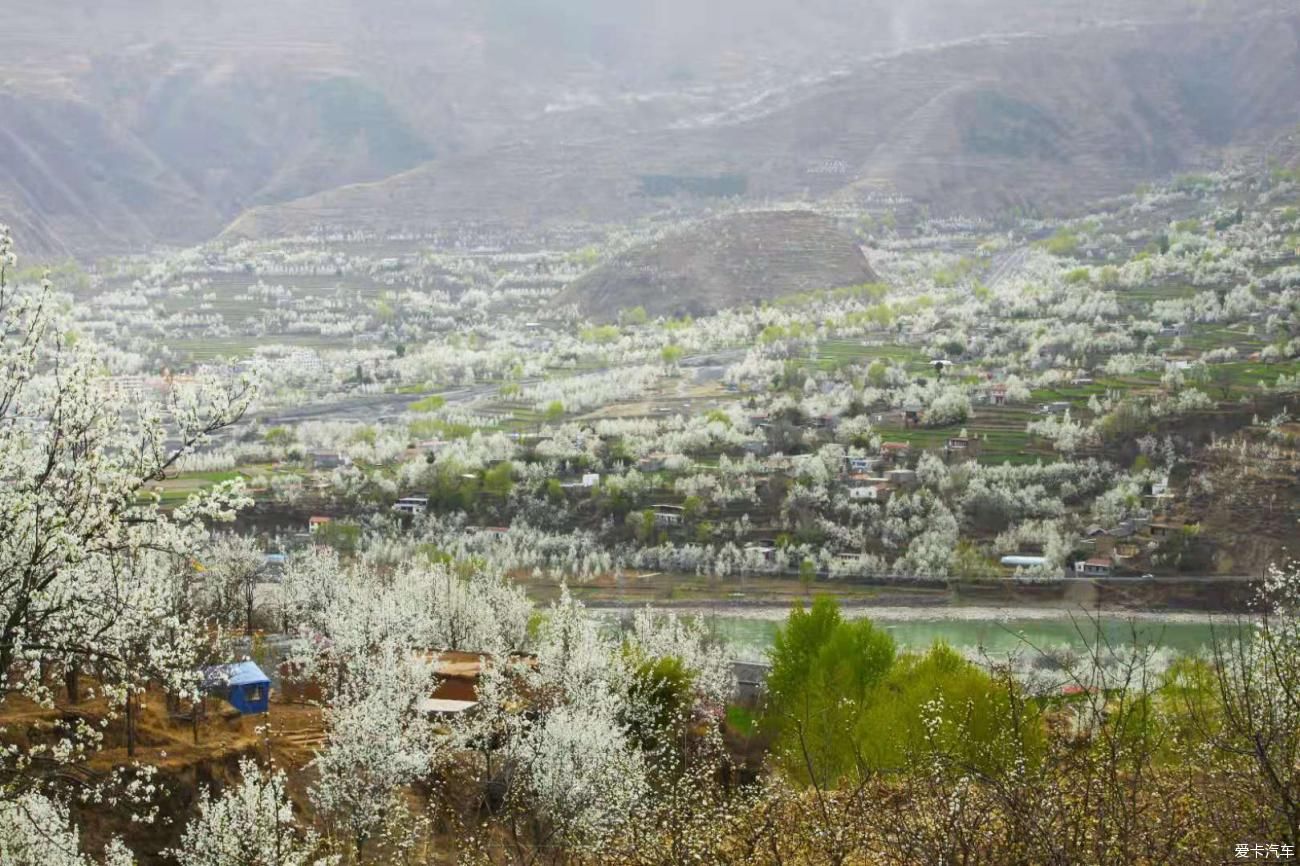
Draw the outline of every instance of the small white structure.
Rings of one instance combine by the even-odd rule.
[[[655,524],[659,526],[674,526],[679,525],[683,522],[684,516],[684,508],[680,506],[662,504],[653,506],[654,518]]]
[[[864,456],[850,456],[845,458],[849,474],[855,474],[867,473],[876,469],[881,462],[879,458]]]
[[[585,488],[595,487],[600,481],[600,475],[597,473],[585,473],[582,478],[582,486]]]
[[[849,488],[849,498],[853,500],[877,502],[884,502],[889,498],[892,489],[889,484],[882,481],[875,483]]]
[[[1102,557],[1098,557],[1082,561],[1076,563],[1076,573],[1084,576],[1095,577],[1108,577],[1112,574],[1113,566],[1113,562],[1110,558]]]
[[[1001,558],[1000,562],[1002,566],[1013,568],[1028,568],[1039,567],[1047,565],[1048,560],[1044,557],[1040,556],[1020,555],[1008,555]]]
[[[402,513],[413,515],[417,515],[424,514],[428,508],[429,499],[425,496],[409,496],[398,500],[393,506],[393,510]]]
[[[453,717],[462,715],[477,705],[477,701],[454,700],[433,698],[425,698],[419,705],[420,711],[426,715],[444,717]]]

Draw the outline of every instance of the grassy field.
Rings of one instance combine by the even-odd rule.
[[[180,352],[193,362],[210,361],[221,358],[235,358],[251,355],[258,346],[275,344],[311,348],[341,348],[350,344],[346,339],[335,336],[326,336],[310,334],[274,334],[261,337],[234,335],[227,338],[185,337],[169,340],[168,344],[171,349]]]
[[[177,505],[194,493],[220,483],[243,477],[247,481],[252,477],[253,467],[249,467],[242,471],[201,472],[183,473],[152,485],[148,488],[149,492],[159,494],[164,505]]]
[[[1025,427],[1035,417],[1031,408],[1011,406],[978,406],[966,423],[936,428],[904,427],[890,416],[890,420],[877,426],[878,433],[887,441],[907,441],[916,449],[942,450],[949,438],[958,436],[963,428],[969,436],[979,440],[974,453],[980,463],[999,464],[1004,462],[1025,463],[1056,460],[1057,456],[1050,448],[1033,443]]]
[[[841,339],[824,341],[817,345],[815,364],[818,368],[829,371],[853,364],[866,365],[877,359],[884,359],[896,364],[903,364],[910,370],[930,369],[929,364],[930,359],[915,347],[888,344],[884,345],[863,345],[862,340]]]

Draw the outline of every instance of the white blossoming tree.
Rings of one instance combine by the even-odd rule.
[[[400,813],[396,799],[402,788],[432,772],[441,753],[441,744],[423,703],[437,686],[432,661],[415,653],[409,644],[387,640],[362,657],[354,658],[349,674],[325,711],[328,733],[327,745],[312,763],[319,775],[310,795],[316,808],[329,818],[339,843],[351,845],[359,858],[367,842],[384,831],[388,822]]]
[[[131,866],[135,862],[129,851],[116,840],[109,842],[102,860],[96,861],[81,853],[79,834],[71,823],[66,809],[57,802],[35,792],[27,792],[14,799],[0,800],[0,862],[8,866]]]
[[[0,228],[0,497],[0,703],[18,692],[48,707],[56,697],[48,674],[62,675],[69,700],[79,699],[78,674],[91,671],[106,694],[127,711],[129,740],[133,699],[152,680],[172,694],[194,694],[204,633],[188,594],[193,584],[181,578],[211,519],[228,518],[246,499],[237,483],[222,484],[165,513],[149,489],[219,429],[239,418],[253,396],[248,381],[231,388],[211,379],[173,388],[163,405],[130,402],[116,391],[90,341],[73,339],[48,280],[38,287],[12,285],[7,277],[16,260],[8,231]],[[0,802],[13,802],[36,790],[52,792],[65,777],[64,767],[97,747],[97,737],[83,725],[54,741],[7,750],[0,760]],[[29,814],[27,809],[7,809],[7,821]],[[18,839],[22,829],[7,828]]]
[[[178,847],[169,852],[172,857],[188,866],[327,866],[338,861],[334,858],[315,858],[319,841],[313,832],[300,829],[297,825],[287,791],[287,777],[283,771],[265,771],[249,758],[239,764],[240,779],[216,797],[205,791],[200,795],[197,813],[187,826]]]
[[[628,736],[626,728],[618,719],[619,703],[613,694],[598,695],[580,704],[568,704],[557,707],[515,744],[512,755],[522,769],[535,811],[546,827],[541,841],[598,849],[602,840],[622,826],[647,791],[645,762]]]

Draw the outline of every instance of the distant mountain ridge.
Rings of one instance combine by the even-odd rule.
[[[1295,14],[1265,0],[1095,0],[1083,8],[1074,0],[655,0],[300,0],[206,2],[45,0],[7,10],[0,43],[0,220],[14,224],[27,255],[83,257],[206,240],[228,226],[236,238],[305,231],[324,224],[376,230],[468,223],[513,227],[615,222],[661,212],[701,213],[731,197],[751,206],[774,199],[816,201],[897,191],[939,210],[987,212],[1012,204],[1052,208],[1208,159],[1220,148],[1244,146],[1295,119]]]
[[[1141,27],[1105,27],[1065,36],[1000,38],[907,53],[782,94],[769,109],[760,103],[738,118],[623,136],[576,138],[541,130],[530,140],[435,160],[387,181],[333,190],[294,202],[252,210],[230,226],[232,237],[268,236],[353,221],[382,231],[466,222],[523,227],[580,220],[615,223],[674,209],[690,212],[726,204],[776,200],[861,203],[886,193],[921,201],[935,213],[998,214],[1010,209],[1059,211],[1127,190],[1146,180],[1212,164],[1225,147],[1253,147],[1300,122],[1300,11],[1281,15],[1256,15],[1230,25],[1183,22]]]

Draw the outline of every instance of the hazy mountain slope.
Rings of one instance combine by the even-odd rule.
[[[1065,33],[1115,20],[1190,21],[1203,30],[1240,19],[1269,0],[1097,0],[1084,9],[1074,0],[744,0],[491,0],[470,4],[441,0],[113,0],[45,0],[8,9],[0,33],[0,89],[11,100],[3,124],[8,134],[24,142],[64,139],[79,154],[83,126],[99,126],[92,167],[49,176],[58,148],[43,160],[17,159],[0,169],[0,219],[20,225],[20,243],[28,252],[101,251],[203,239],[250,207],[307,198],[305,204],[260,214],[241,226],[250,232],[361,218],[420,224],[465,218],[528,224],[537,219],[616,219],[661,208],[657,191],[702,183],[640,176],[737,174],[754,195],[826,194],[865,179],[910,173],[914,142],[942,120],[946,98],[928,78],[933,63],[968,76],[944,51],[927,54],[919,74],[885,73],[827,81],[826,75],[886,53],[1000,33]],[[967,160],[954,171],[903,179],[926,192],[981,190],[982,167]],[[1251,62],[1229,91],[1249,106],[1266,73]],[[850,87],[847,118],[816,115],[840,87]],[[849,159],[844,175],[809,171],[826,157]],[[387,184],[374,182],[413,168],[434,155],[438,162]],[[63,196],[49,212],[42,188],[62,186]],[[931,159],[953,160],[952,148],[939,142]],[[311,200],[311,195],[358,183],[366,186]]]
[[[97,62],[80,88],[63,81],[22,84],[0,96],[0,138],[6,139],[4,159],[0,164],[0,201],[9,200],[0,218],[20,224],[33,217],[41,220],[34,233],[19,231],[24,250],[31,254],[77,251],[80,255],[166,243],[189,243],[214,235],[232,218],[255,204],[288,200],[349,183],[381,178],[421,163],[436,153],[433,145],[415,133],[385,98],[354,76],[309,69],[288,70],[258,65],[199,67],[158,51],[140,57]]]
[[[726,307],[773,298],[798,291],[855,285],[877,279],[853,236],[829,219],[809,212],[777,211],[736,214],[700,222],[653,242],[634,247],[576,281],[557,299],[557,304],[576,304],[585,315],[604,320],[614,319],[620,310],[643,306],[651,316],[703,315]]]
[[[258,236],[353,220],[377,228],[407,228],[466,221],[523,226],[576,220],[619,221],[674,206],[704,207],[725,196],[759,201],[772,197],[817,199],[892,190],[917,198],[939,212],[998,212],[1010,204],[1052,210],[1131,188],[1142,180],[1197,165],[1223,146],[1250,143],[1300,122],[1294,87],[1300,76],[1300,13],[1247,17],[1231,25],[1185,22],[1139,27],[1106,27],[1066,36],[1002,38],[905,53],[844,75],[803,86],[722,118],[631,136],[568,138],[539,127],[536,137],[483,152],[448,157],[384,182],[335,190],[282,206],[254,210],[233,225],[231,234]]]
[[[50,95],[0,93],[0,181],[0,220],[12,223],[25,255],[69,255],[108,248],[131,249],[146,241],[200,236],[219,225],[223,214],[200,197],[172,168],[160,162],[150,149],[107,117],[77,101]]]

